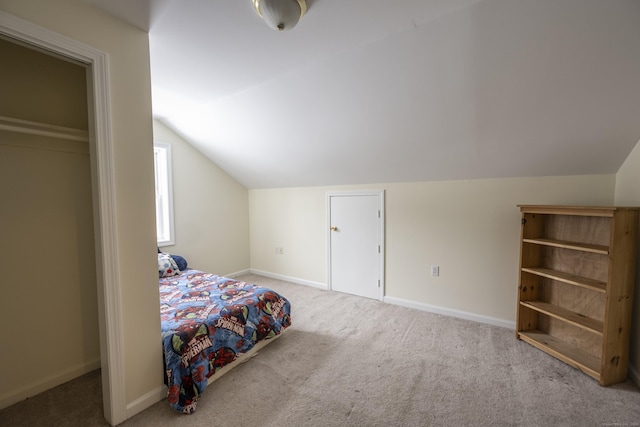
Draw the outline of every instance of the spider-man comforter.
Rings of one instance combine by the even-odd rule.
[[[208,378],[221,368],[235,360],[237,356],[250,350],[258,341],[273,338],[290,325],[290,302],[273,290],[195,270],[186,270],[176,276],[159,279],[162,334],[169,404],[178,411],[188,413],[194,412],[199,395],[205,390]]]

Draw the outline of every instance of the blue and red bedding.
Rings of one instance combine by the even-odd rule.
[[[194,413],[198,397],[204,392],[208,380],[216,371],[235,360],[237,356],[248,351],[259,341],[273,338],[290,325],[290,304],[288,300],[270,289],[196,270],[187,270],[171,277],[159,278],[160,293],[162,336],[168,390],[168,400],[171,406],[179,412]]]

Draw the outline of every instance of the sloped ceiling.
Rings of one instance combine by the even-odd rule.
[[[149,32],[154,115],[248,188],[289,187],[509,177],[615,173],[640,138],[640,0],[307,0],[309,9],[296,28],[283,34],[270,30],[253,11],[250,0],[86,0]]]

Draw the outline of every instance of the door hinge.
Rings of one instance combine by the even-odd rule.
[[[378,247],[378,253],[381,253],[381,248],[379,244]]]
[[[378,210],[378,218],[382,217],[381,216],[381,212],[382,211]]]
[[[379,280],[378,280],[378,285],[379,289],[381,285],[381,281]]]

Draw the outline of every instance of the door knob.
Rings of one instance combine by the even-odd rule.
[[[338,230],[337,226],[331,226],[330,229],[332,231],[336,231]]]

